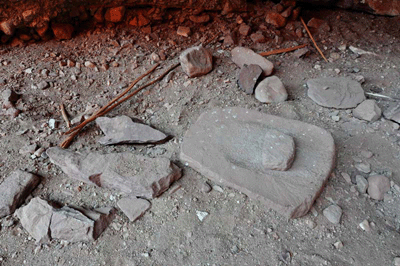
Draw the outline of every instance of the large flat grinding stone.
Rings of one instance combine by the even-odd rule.
[[[331,134],[325,130],[316,126],[246,109],[233,107],[235,108],[216,109],[203,113],[185,134],[181,149],[180,157],[188,165],[215,182],[234,188],[246,194],[251,198],[258,200],[289,218],[296,218],[307,214],[313,203],[322,191],[335,163],[335,146]],[[269,160],[273,161],[278,158],[280,162],[287,160],[289,169],[281,168],[273,168],[283,170],[271,170]],[[290,153],[290,139],[294,139],[295,147],[295,154]],[[279,149],[283,148],[282,152],[275,152],[272,157],[269,151]],[[276,138],[276,142],[270,141]]]

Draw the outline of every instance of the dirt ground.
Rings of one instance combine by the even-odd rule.
[[[71,145],[70,150],[107,152],[129,151],[150,156],[165,156],[183,168],[183,177],[174,186],[182,186],[171,194],[171,189],[152,201],[152,208],[141,218],[132,224],[120,211],[112,223],[94,243],[70,243],[54,240],[48,244],[37,245],[14,216],[1,219],[0,244],[1,265],[259,265],[392,265],[395,257],[400,256],[400,192],[393,187],[383,201],[377,201],[357,192],[355,183],[349,184],[340,176],[343,171],[353,178],[359,173],[353,165],[361,160],[370,163],[373,172],[387,175],[394,184],[400,185],[400,133],[398,125],[382,118],[376,122],[370,123],[353,118],[350,111],[325,108],[317,105],[306,95],[305,83],[309,78],[363,75],[365,81],[362,86],[367,91],[400,98],[400,43],[399,18],[378,16],[341,10],[303,9],[302,16],[307,21],[313,17],[324,19],[331,28],[312,32],[330,62],[325,62],[311,45],[311,54],[304,58],[297,58],[291,53],[269,56],[275,67],[275,74],[283,81],[289,94],[288,101],[278,104],[264,104],[239,90],[236,82],[238,68],[230,59],[230,50],[235,46],[225,46],[221,37],[208,46],[214,57],[214,70],[203,77],[190,79],[178,68],[169,76],[111,112],[108,116],[125,115],[139,119],[172,136],[172,140],[160,145],[123,145],[104,147],[96,142],[102,133],[98,127],[91,125]],[[16,106],[23,112],[15,118],[0,116],[0,172],[1,180],[14,170],[20,169],[37,173],[45,179],[32,195],[64,204],[81,206],[89,208],[114,206],[120,197],[118,193],[70,179],[45,156],[37,158],[18,152],[21,148],[33,143],[45,148],[58,145],[64,137],[60,133],[67,130],[58,106],[63,103],[71,118],[93,105],[102,106],[155,63],[152,53],[167,55],[158,70],[143,82],[155,77],[178,59],[179,54],[185,49],[210,39],[218,32],[238,31],[237,15],[252,27],[252,32],[261,31],[268,38],[266,43],[254,43],[250,38],[239,35],[237,45],[247,46],[259,52],[311,42],[307,36],[299,37],[290,33],[286,28],[277,31],[265,23],[263,16],[258,16],[257,12],[227,16],[211,12],[212,22],[197,27],[180,11],[174,10],[173,20],[152,25],[151,30],[121,26],[111,27],[84,28],[71,40],[38,42],[18,47],[0,46],[0,78],[6,81],[1,90],[11,88],[22,95]],[[207,193],[201,191],[205,183],[215,185],[200,174],[185,166],[178,158],[183,134],[205,109],[227,106],[238,106],[310,123],[326,129],[333,134],[337,149],[337,165],[324,191],[309,214],[299,219],[289,220],[236,190],[220,186]],[[331,224],[322,214],[322,210],[334,202],[344,210],[340,225]],[[176,34],[177,26],[192,26],[193,34],[186,38]],[[347,48],[351,45],[378,54],[356,56]],[[60,66],[68,59],[82,64],[81,68]],[[363,231],[358,225],[367,219],[372,227],[370,232]],[[34,87],[45,79],[50,86],[42,91]],[[384,111],[391,102],[377,98],[378,104]],[[48,121],[53,118],[59,122],[56,129],[49,129]],[[202,221],[197,218],[196,210],[210,214]],[[89,60],[98,66],[99,71],[83,66]],[[369,159],[362,156],[361,151],[371,151],[374,155]],[[105,72],[100,67],[104,62],[111,65]],[[343,242],[343,247],[335,248],[334,243]],[[42,75],[42,69],[48,69],[47,78]],[[336,115],[341,118],[338,122],[331,118]],[[295,22],[296,27],[301,28],[300,21]]]

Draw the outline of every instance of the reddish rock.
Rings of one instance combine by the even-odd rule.
[[[51,27],[55,37],[60,40],[69,39],[71,39],[73,35],[74,31],[74,27],[70,24],[60,23],[52,23]]]
[[[239,74],[238,84],[241,89],[247,94],[253,94],[254,92],[255,85],[262,73],[262,71],[261,67],[257,65],[252,64],[248,66],[246,65],[245,64],[242,68]]]
[[[104,21],[104,10],[101,6],[101,8],[97,9],[93,16],[95,21],[100,23]]]
[[[294,8],[295,7],[290,6],[281,13],[282,17],[287,18],[289,18],[291,15]]]
[[[206,23],[210,21],[210,16],[207,14],[202,14],[204,15],[197,16],[193,16],[193,15],[188,18],[193,22],[198,23]]]
[[[241,68],[245,65],[249,65],[253,64],[258,65],[263,69],[263,74],[266,76],[271,75],[272,72],[274,67],[272,63],[268,60],[250,49],[243,47],[235,47],[231,52],[232,57],[232,61]]]
[[[107,10],[104,17],[106,21],[110,22],[117,23],[122,21],[125,14],[125,7],[123,6],[118,6],[120,7],[116,7],[107,9]]]
[[[13,24],[11,20],[6,20],[8,21],[4,21],[0,22],[0,30],[4,32],[4,34],[9,35],[9,36],[13,35],[15,30],[15,26]]]
[[[259,32],[254,33],[250,35],[250,39],[255,43],[262,43],[266,42],[266,38],[265,37],[262,33],[262,32],[257,31]]]
[[[281,28],[285,26],[286,24],[286,20],[283,16],[278,13],[268,13],[266,17],[266,21],[267,23],[272,25],[276,27],[277,28]]]
[[[124,214],[128,217],[131,222],[133,222],[143,216],[144,214],[151,206],[150,202],[148,200],[137,198],[121,198],[117,203],[118,206]]]
[[[250,26],[249,26],[244,23],[242,23],[239,28],[239,33],[244,36],[246,36],[250,33],[251,29]]]
[[[210,72],[213,68],[212,61],[212,54],[208,50],[201,46],[198,46],[187,49],[180,55],[180,61],[183,71],[190,77],[196,77],[204,75]]]
[[[191,33],[191,31],[189,27],[181,26],[179,26],[177,30],[177,35],[185,37],[189,37],[189,36]]]

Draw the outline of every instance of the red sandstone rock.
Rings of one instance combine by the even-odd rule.
[[[125,7],[123,6],[118,6],[120,7],[110,8],[108,9],[105,14],[105,17],[104,17],[106,21],[117,23],[122,21],[123,18],[125,13]]]
[[[58,23],[52,23],[52,25],[51,27],[55,37],[60,40],[67,39],[71,39],[74,31],[74,27],[70,24]]]
[[[267,23],[272,25],[278,28],[281,28],[285,26],[286,24],[286,19],[281,15],[277,13],[268,13],[266,17],[266,21]]]

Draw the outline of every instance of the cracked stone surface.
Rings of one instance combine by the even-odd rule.
[[[203,113],[185,134],[181,149],[180,158],[194,169],[216,182],[237,189],[252,198],[260,201],[273,209],[290,218],[300,217],[306,214],[323,189],[335,163],[335,146],[331,134],[324,129],[298,121],[286,119],[242,108],[214,109]],[[295,158],[290,168],[285,171],[272,170],[265,167],[264,149],[270,141],[266,135],[273,136],[278,132],[293,138],[296,148]],[[278,144],[274,149],[280,149]]]
[[[167,135],[147,125],[140,123],[133,122],[131,118],[127,116],[120,116],[112,118],[104,117],[96,118],[96,122],[99,126],[106,136],[100,138],[98,142],[104,145],[117,144],[131,144],[136,143],[140,144],[149,143],[154,143],[159,142],[166,139]]]
[[[315,102],[319,105],[327,107],[342,109],[354,108],[355,107],[366,99],[364,93],[364,91],[359,83],[355,81],[350,78],[334,78],[328,77],[326,78],[321,78],[308,80],[307,83],[308,88],[307,95]]]
[[[47,154],[52,162],[57,165],[71,178],[77,179],[87,183],[93,183],[101,187],[105,187],[117,190],[126,195],[130,195],[147,198],[153,198],[158,196],[168,189],[170,185],[181,177],[181,170],[167,158],[151,158],[133,154],[129,152],[105,154],[92,153],[84,154],[73,152],[56,147],[47,150]]]

